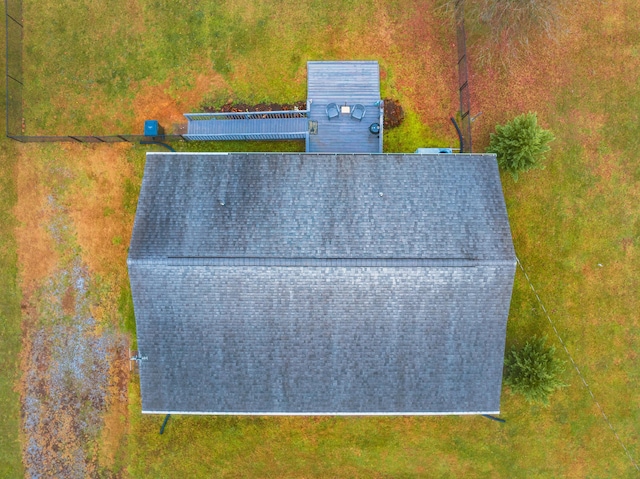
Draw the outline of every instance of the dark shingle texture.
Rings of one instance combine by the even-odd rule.
[[[200,257],[311,258],[451,258],[483,260],[513,258],[513,249],[495,157],[491,155],[479,156],[449,155],[442,159],[435,155],[308,155],[302,154],[168,155],[148,154],[130,251],[131,258]]]
[[[129,271],[135,307],[139,350],[147,359],[141,362],[142,409],[147,412],[264,413],[452,413],[497,412],[499,407],[506,323],[515,269],[515,259],[494,156],[344,155],[162,155],[148,155],[130,250]]]

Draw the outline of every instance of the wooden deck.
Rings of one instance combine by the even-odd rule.
[[[379,103],[380,97],[379,67],[376,61],[323,62],[311,61],[307,63],[308,73],[308,100],[309,120],[317,122],[317,134],[310,134],[308,142],[307,152],[360,153],[381,153],[383,133],[382,128],[383,111]],[[349,114],[341,114],[336,118],[329,120],[326,113],[326,105],[335,102],[339,107],[343,105],[352,106],[358,103],[364,105],[366,109],[365,117],[360,121],[351,118]],[[369,132],[369,126],[373,123],[380,123],[380,135],[374,135]]]
[[[189,140],[261,140],[306,139],[306,152],[355,153],[381,153],[383,142],[383,109],[380,97],[379,65],[374,61],[311,61],[307,63],[308,79],[307,111],[212,113],[197,113],[185,114],[188,120],[187,133],[182,136]],[[362,121],[352,118],[349,113],[343,113],[329,121],[326,108],[329,103],[351,107],[359,103],[367,109]],[[369,126],[374,123],[381,125],[379,134],[370,133]]]

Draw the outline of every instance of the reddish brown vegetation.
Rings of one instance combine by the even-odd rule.
[[[456,93],[457,77],[456,47],[453,41],[455,34],[453,19],[439,14],[435,2],[420,2],[416,1],[405,6],[406,10],[402,13],[394,11],[387,13],[381,8],[382,28],[389,28],[380,35],[389,39],[381,42],[376,40],[374,44],[382,57],[388,58],[393,83],[403,104],[410,105],[418,114],[423,123],[429,126],[436,135],[446,137],[451,135],[449,117],[455,114],[458,109],[458,101]],[[396,97],[396,92],[392,91],[386,95]],[[386,7],[389,11],[395,7],[390,4]]]
[[[29,146],[23,147],[20,157],[16,177],[18,200],[14,212],[20,224],[16,229],[16,238],[19,246],[18,253],[21,280],[23,287],[32,287],[52,272],[56,263],[53,240],[48,234],[45,226],[48,222],[52,213],[47,201],[47,189],[41,180],[42,174],[42,166],[31,157],[36,154],[34,149]]]
[[[266,103],[260,103],[253,105],[242,103],[229,102],[218,108],[211,106],[204,106],[202,107],[205,112],[226,112],[224,113],[233,112],[258,112],[281,111],[306,110],[306,101],[298,101],[292,104]]]
[[[397,127],[401,124],[404,119],[404,110],[400,104],[398,100],[387,98],[384,101],[384,129],[386,130]]]
[[[132,89],[139,88],[140,92],[134,100],[133,105],[135,117],[134,131],[141,134],[145,120],[152,119],[158,120],[168,134],[172,132],[171,125],[185,122],[184,113],[191,111],[198,111],[198,105],[206,95],[214,91],[218,91],[227,89],[226,81],[218,74],[212,71],[205,75],[203,74],[196,77],[192,87],[174,91],[171,87],[172,83],[170,78],[161,85],[139,85]]]

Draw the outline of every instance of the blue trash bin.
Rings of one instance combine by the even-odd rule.
[[[159,122],[156,120],[146,120],[144,126],[144,135],[153,137],[154,136],[158,136],[159,134],[160,127],[159,126]]]

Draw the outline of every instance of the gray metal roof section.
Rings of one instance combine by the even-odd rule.
[[[376,104],[380,99],[380,83],[378,61],[309,61],[307,65],[308,75],[307,97],[309,113],[309,119],[318,123],[318,133],[309,135],[308,152],[325,152],[344,153],[349,152],[382,153],[382,109]],[[326,106],[330,103],[349,106],[360,103],[367,109],[364,118],[360,121],[351,118],[349,114],[341,114],[336,118],[329,120],[326,113]],[[373,123],[380,123],[381,132],[376,135],[370,133],[369,126]]]
[[[233,414],[385,414],[496,413],[499,407],[506,324],[515,269],[515,258],[494,155],[468,155],[148,154],[130,249],[129,266],[140,353],[146,357],[140,368],[143,411]]]

